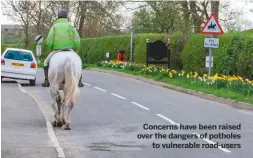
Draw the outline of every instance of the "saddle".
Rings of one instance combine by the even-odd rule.
[[[66,49],[61,49],[56,51],[55,54],[56,54],[62,51],[72,51],[68,48]],[[48,63],[48,69],[50,65],[50,64],[49,60]]]

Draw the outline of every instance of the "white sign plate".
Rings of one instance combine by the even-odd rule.
[[[205,66],[208,67],[209,67],[209,56],[206,56],[206,62]],[[211,58],[211,67],[213,67],[213,55]]]
[[[109,58],[109,52],[106,52],[106,58]]]
[[[205,66],[208,68],[209,68],[209,61],[208,63],[207,61]],[[213,67],[213,61],[211,64],[211,67]]]
[[[218,48],[219,46],[219,38],[205,38],[204,41],[204,47],[207,48]]]
[[[41,56],[41,45],[37,45],[36,48],[36,54],[37,56]]]
[[[209,56],[206,56],[206,62],[209,62]],[[213,63],[213,57],[212,55],[211,60]]]

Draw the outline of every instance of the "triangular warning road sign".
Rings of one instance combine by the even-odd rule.
[[[213,12],[207,21],[204,26],[201,30],[200,33],[203,34],[224,34],[224,33],[219,23],[218,22],[217,18]]]

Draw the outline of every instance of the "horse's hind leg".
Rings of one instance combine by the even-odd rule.
[[[58,125],[58,122],[62,122],[61,121],[60,116],[61,108],[59,108],[59,94],[58,90],[59,86],[55,85],[51,85],[50,90],[53,102],[52,106],[54,110],[55,114],[55,121],[52,123],[54,127],[59,126],[60,126],[60,123]]]
[[[71,103],[68,107],[68,113],[67,120],[65,126],[65,130],[70,130],[71,128],[70,121],[71,117],[70,119],[71,115],[70,114],[72,109],[73,109],[74,104]]]
[[[57,114],[59,118],[58,117],[57,123],[57,127],[62,127],[63,125],[62,119],[64,118],[61,117],[61,113],[64,113],[64,111],[62,111],[62,107],[63,105],[62,104],[60,94],[57,99],[57,101],[58,113]]]
[[[50,93],[52,98],[53,104],[52,102],[52,107],[55,113],[54,117],[55,119],[54,123],[53,121],[52,124],[55,128],[56,127],[56,123],[57,111],[57,100],[56,102],[57,97],[56,94],[57,96],[56,92],[52,86],[50,88]]]
[[[62,118],[61,116],[62,120],[63,125],[66,124],[65,115],[65,111],[66,107],[63,103],[61,107],[62,109]]]
[[[60,106],[58,107],[62,109],[58,109],[61,110],[60,116],[60,120],[61,120],[63,125],[66,123],[65,118],[65,111],[66,107],[64,101],[64,94],[60,92],[62,92],[63,91],[58,91],[59,93],[59,98],[58,103]]]

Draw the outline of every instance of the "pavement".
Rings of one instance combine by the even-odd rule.
[[[1,157],[4,158],[57,158],[57,154],[55,149],[51,141],[48,136],[47,126],[45,119],[40,110],[36,104],[31,97],[24,93],[20,91],[16,82],[11,81],[9,82],[5,82],[1,84],[2,88],[2,103],[1,110],[2,118],[1,127],[2,132],[1,139],[2,139],[1,146]]]
[[[66,131],[61,128],[54,128],[57,139],[64,152],[65,157],[82,158],[119,158],[155,157],[160,158],[168,157],[175,158],[183,158],[187,157],[196,158],[252,158],[253,152],[253,113],[249,111],[239,110],[223,104],[174,91],[132,79],[114,75],[87,70],[83,71],[83,80],[86,86],[81,89],[81,94],[76,105],[75,104],[71,115],[72,121],[72,130]],[[189,125],[212,125],[229,124],[236,125],[241,124],[241,130],[197,130],[147,130],[143,129],[143,124],[154,125],[174,125],[174,127],[180,124]],[[27,86],[25,81],[20,81],[22,87],[38,100],[48,115],[52,115],[51,100],[49,89],[40,86],[44,77],[42,70],[37,73],[37,85],[34,87]],[[234,133],[235,139],[190,139],[185,140],[179,139],[154,139],[154,133],[159,133],[169,135],[170,133],[179,134],[217,134],[221,133],[228,134]],[[168,144],[172,142],[184,144],[189,142],[209,146],[217,142],[225,144],[239,144],[242,148],[232,148],[228,146],[224,148],[192,148],[176,149],[162,148],[162,144]],[[153,142],[161,145],[160,148],[153,148]],[[150,139],[149,137],[142,138],[150,135],[140,135],[143,134],[153,134]]]

